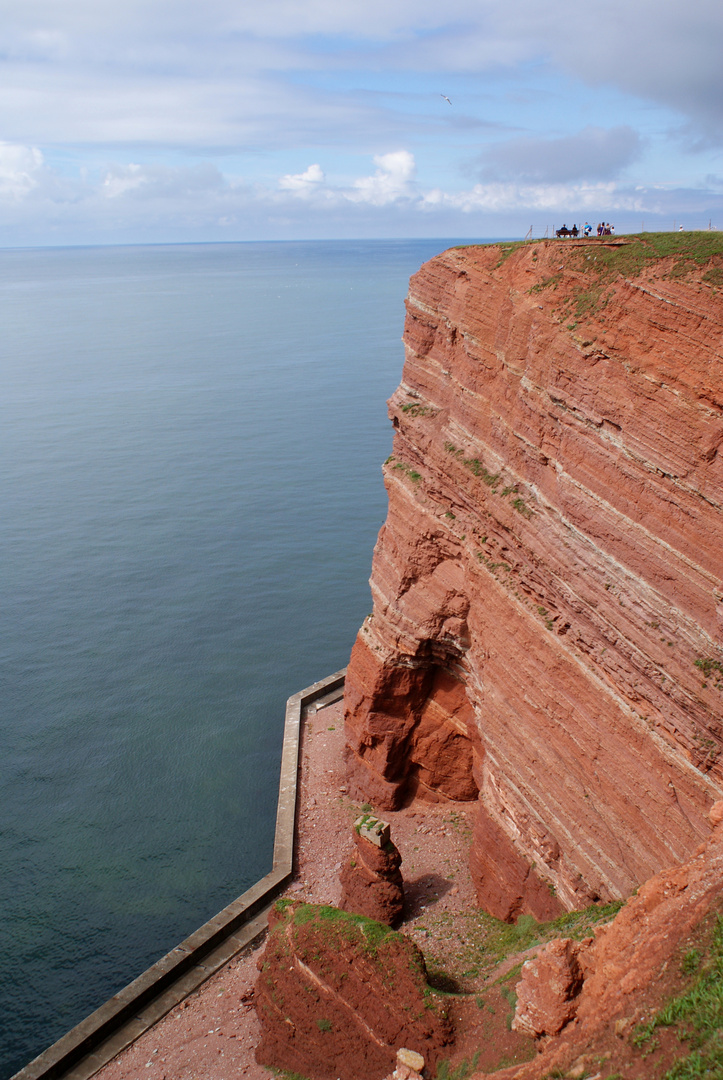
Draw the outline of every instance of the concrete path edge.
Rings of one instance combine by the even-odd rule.
[[[293,867],[302,711],[309,705],[336,701],[343,695],[345,668],[293,695],[287,699],[272,870],[221,911],[63,1036],[10,1079],[19,1080],[87,1080],[118,1053],[133,1042],[235,955],[261,935],[266,928],[266,916],[273,901],[292,879]]]

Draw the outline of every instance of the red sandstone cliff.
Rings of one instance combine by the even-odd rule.
[[[346,725],[351,789],[383,810],[414,796],[480,801],[472,864],[481,905],[504,919],[527,911],[540,918],[599,899],[621,898],[666,866],[687,859],[707,832],[706,811],[723,793],[722,727],[723,679],[723,307],[716,290],[723,254],[690,261],[675,257],[648,259],[644,240],[625,242],[539,242],[505,251],[496,246],[453,249],[430,261],[411,281],[405,332],[406,359],[402,383],[389,403],[396,439],[384,472],[390,508],[376,547],[372,575],[374,610],[357,637],[346,679]]]

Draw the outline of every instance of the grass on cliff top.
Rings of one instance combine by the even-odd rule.
[[[579,270],[589,273],[595,273],[604,280],[612,281],[619,277],[636,277],[655,262],[667,258],[676,259],[668,275],[672,277],[684,276],[689,270],[707,263],[717,257],[723,261],[723,233],[702,231],[685,233],[646,233],[625,237],[626,243],[613,246],[601,244],[590,248],[574,248],[575,258],[573,265]],[[723,267],[712,266],[708,273],[703,275],[705,281],[710,276],[711,283],[716,284],[718,276],[715,271],[723,271]]]
[[[500,251],[498,267],[513,253],[520,248],[554,244],[561,254],[572,256],[572,264],[575,269],[594,273],[609,282],[619,277],[635,277],[654,262],[666,258],[674,258],[676,262],[670,272],[671,277],[683,276],[695,266],[700,266],[719,257],[721,265],[712,265],[702,279],[713,285],[723,284],[723,233],[712,231],[666,232],[623,235],[612,238],[591,238],[584,244],[558,240],[531,240],[496,242]],[[460,248],[480,245],[459,245]]]
[[[647,1056],[655,1051],[661,1029],[671,1029],[678,1043],[687,1043],[690,1051],[679,1059],[665,1075],[664,1080],[693,1080],[700,1077],[723,1077],[723,918],[718,915],[707,948],[690,950],[682,959],[681,970],[684,975],[697,975],[685,992],[671,999],[648,1023],[638,1026],[631,1040]]]

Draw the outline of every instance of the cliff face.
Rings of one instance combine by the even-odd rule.
[[[649,241],[542,242],[506,250],[497,246],[453,249],[428,262],[411,281],[406,314],[404,379],[389,403],[396,439],[384,472],[390,508],[375,551],[372,575],[374,610],[357,637],[347,675],[345,708],[351,790],[384,810],[415,796],[480,802],[471,863],[481,905],[504,919],[528,911],[540,919],[600,899],[620,898],[669,864],[687,859],[707,832],[706,812],[723,791],[723,449],[723,305],[715,287],[723,276],[723,250],[657,257]]]

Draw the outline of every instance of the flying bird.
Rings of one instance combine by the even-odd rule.
[[[451,100],[445,95],[444,94],[440,94],[440,95],[451,107],[452,103]]]

